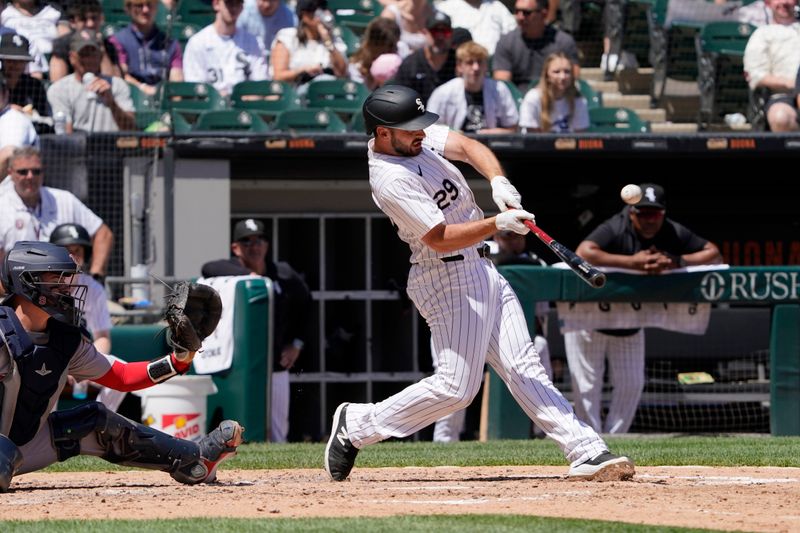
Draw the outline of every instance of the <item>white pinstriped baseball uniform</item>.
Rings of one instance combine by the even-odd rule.
[[[445,126],[426,127],[422,153],[412,157],[400,157],[372,152],[373,139],[368,148],[371,187],[374,201],[397,227],[400,238],[409,244],[412,252],[407,292],[432,331],[433,356],[437,361],[437,372],[379,403],[369,404],[349,404],[345,415],[349,440],[358,448],[393,437],[403,437],[414,433],[445,415],[468,406],[479,390],[484,362],[488,362],[508,385],[514,397],[524,410],[561,448],[568,460],[574,465],[591,459],[608,448],[602,439],[576,417],[570,406],[549,380],[531,341],[521,306],[513,290],[489,260],[481,257],[474,246],[440,255],[420,240],[439,223],[454,224],[483,219],[483,215],[460,171],[442,156],[449,132]],[[462,255],[462,260],[443,262],[442,257]]]

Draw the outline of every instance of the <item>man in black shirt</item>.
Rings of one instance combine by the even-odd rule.
[[[564,337],[566,354],[572,380],[576,415],[599,432],[608,433],[626,433],[632,423],[645,382],[644,367],[644,331],[640,329],[610,330],[582,330],[566,332]],[[678,223],[665,217],[666,205],[664,189],[660,185],[647,183],[640,185],[644,195],[639,202],[624,209],[598,226],[578,247],[576,253],[594,265],[629,269],[648,274],[656,274],[679,267],[722,263],[722,257],[717,246]],[[613,387],[611,402],[605,421],[601,421],[601,400],[606,357],[609,362],[611,383]]]
[[[41,81],[25,73],[26,66],[34,59],[29,53],[29,41],[24,37],[15,33],[5,33],[0,38],[0,60],[2,64],[2,70],[9,92],[9,102],[31,117],[38,132],[41,133],[34,112],[41,117],[50,116],[50,110],[45,89]]]
[[[286,262],[275,263],[268,258],[269,243],[266,239],[263,222],[246,218],[235,225],[231,249],[234,257],[210,262],[202,266],[202,277],[253,275],[266,276],[272,280],[274,293],[273,366],[271,393],[271,413],[270,442],[286,442],[288,431],[289,407],[289,371],[295,363],[303,347],[304,330],[310,311],[310,293],[306,284],[299,274]]]
[[[72,0],[67,9],[67,18],[72,31],[55,39],[53,43],[53,49],[49,65],[50,69],[49,78],[53,83],[75,71],[69,60],[70,43],[74,33],[84,29],[99,33],[105,22],[103,10],[99,0]],[[104,37],[100,37],[103,44],[103,55],[101,61],[101,73],[107,76],[122,77],[122,72],[120,68],[116,49],[109,39]]]
[[[393,80],[386,83],[407,86],[417,91],[421,96],[423,102],[427,102],[434,89],[455,76],[456,57],[453,42],[453,30],[450,17],[441,12],[436,11],[427,22],[427,32],[431,37],[432,43],[415,52],[404,59]]]
[[[579,78],[579,59],[577,46],[573,38],[567,33],[547,24],[548,0],[516,0],[514,12],[519,27],[515,30],[503,35],[498,42],[492,62],[494,79],[504,81],[512,81],[523,94],[527,91],[531,82],[540,78],[542,67],[546,58],[554,52],[564,52],[575,66],[573,74],[575,79]]]

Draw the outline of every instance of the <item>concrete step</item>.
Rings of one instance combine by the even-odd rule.
[[[596,91],[602,92],[619,93],[619,84],[615,81],[608,81],[586,80],[591,87]]]
[[[604,71],[598,67],[591,68],[587,67],[585,68],[581,68],[580,73],[581,78],[590,82],[599,81],[604,81]]]
[[[684,123],[662,122],[656,122],[650,124],[651,132],[654,133],[661,133],[665,134],[674,133],[697,133],[698,128],[696,123]]]
[[[650,110],[650,97],[647,95],[627,95],[619,93],[606,93],[604,92],[602,96],[603,104],[604,107],[624,107],[638,111],[638,110],[643,109]]]
[[[649,94],[650,92],[654,68],[639,68],[637,69],[626,69],[617,73],[616,78],[620,88],[620,92],[624,94]]]
[[[652,123],[657,122],[664,122],[666,119],[666,110],[659,108],[653,109],[639,109],[635,110],[637,114],[641,119],[649,121]]]

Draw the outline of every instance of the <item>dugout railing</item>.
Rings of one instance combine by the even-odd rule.
[[[763,367],[764,374],[755,380],[769,385],[753,388],[750,379],[733,380],[717,388],[706,384],[679,387],[678,376],[673,374],[674,390],[660,396],[670,396],[675,404],[704,404],[726,402],[765,402],[769,407],[769,428],[772,435],[800,435],[800,334],[800,267],[768,267],[752,268],[736,267],[720,270],[653,276],[609,273],[607,286],[599,290],[590,288],[568,270],[526,266],[500,267],[519,296],[531,328],[534,320],[533,313],[536,301],[585,302],[704,302],[716,304],[736,304],[767,305],[772,307],[769,336],[769,355]],[[484,417],[486,423],[482,431],[484,438],[528,438],[530,423],[497,376],[490,372],[488,409]],[[758,320],[746,320],[737,327],[758,327]],[[738,332],[729,330],[730,337],[735,339]]]

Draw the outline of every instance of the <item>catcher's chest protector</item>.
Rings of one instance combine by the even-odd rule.
[[[49,338],[46,345],[35,345],[10,307],[0,307],[0,324],[16,364],[20,380],[20,384],[14,416],[8,437],[18,446],[22,446],[31,440],[38,431],[42,418],[48,415],[48,408],[51,397],[59,391],[59,382],[80,342],[81,336],[79,329],[52,319],[48,321]]]

